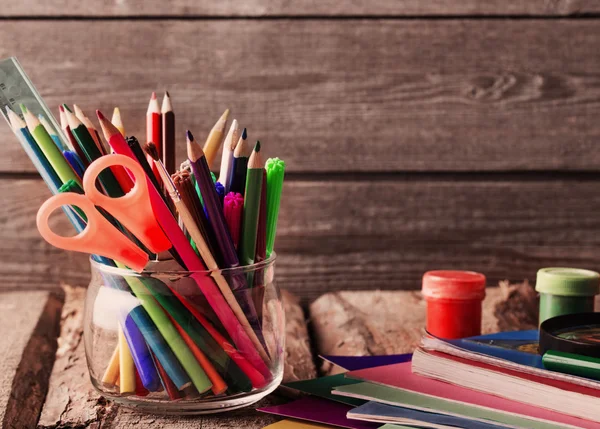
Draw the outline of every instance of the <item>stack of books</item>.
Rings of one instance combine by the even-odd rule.
[[[600,381],[547,370],[543,367],[541,357],[538,353],[538,330],[501,333],[458,340],[443,340],[429,335],[423,338],[421,346],[411,355],[357,358],[341,357],[327,358],[349,370],[343,374],[287,384],[287,387],[312,395],[288,404],[265,408],[260,410],[289,418],[314,422],[297,427],[310,427],[314,423],[329,425],[324,427],[365,428],[465,428],[472,429],[511,428],[551,429],[578,428],[600,428]],[[286,427],[296,427],[290,419]]]

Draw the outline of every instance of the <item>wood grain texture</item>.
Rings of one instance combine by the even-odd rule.
[[[426,303],[419,292],[401,291],[358,291],[329,293],[320,297],[310,305],[310,319],[318,354],[325,355],[357,356],[411,353],[418,345],[425,331],[426,321]],[[482,335],[506,330],[535,329],[537,325],[538,304],[535,291],[528,283],[510,285],[506,282],[502,282],[499,287],[486,288],[486,297],[482,305]],[[323,360],[320,373],[328,375],[344,372],[342,368]]]
[[[199,427],[212,429],[230,427],[260,428],[273,422],[274,418],[256,412],[252,407],[241,411],[229,412],[222,416],[185,418],[177,417],[163,417],[126,410],[100,396],[91,384],[86,359],[83,338],[83,311],[85,295],[85,288],[64,285],[65,301],[62,313],[60,335],[58,339],[58,348],[51,376],[47,374],[46,381],[49,377],[49,390],[37,428],[48,429],[89,427],[116,428],[138,427],[169,428]],[[296,296],[284,290],[282,293],[283,305],[287,320],[284,374],[284,382],[315,377],[316,373],[303,314]],[[264,406],[284,401],[281,397],[270,396],[262,402]],[[248,426],[241,424],[246,419]]]
[[[534,279],[538,268],[545,266],[570,266],[597,269],[599,264],[600,238],[596,232],[600,230],[598,181],[590,178],[572,179],[497,177],[492,181],[479,178],[411,177],[369,182],[346,180],[330,180],[326,182],[292,181],[285,184],[275,249],[280,255],[277,264],[277,284],[306,299],[315,298],[326,291],[372,289],[419,289],[423,272],[433,269],[469,269],[484,272],[492,284],[504,279]],[[0,248],[2,288],[47,287],[62,281],[85,286],[89,277],[89,267],[86,256],[56,249],[41,240],[35,226],[35,212],[48,194],[38,180],[1,180],[0,187],[3,203],[0,207]],[[51,221],[55,231],[67,231],[67,222],[61,215]]]
[[[118,103],[128,133],[144,137],[145,114],[150,92],[167,88],[172,96],[180,138],[189,127],[201,140],[227,106],[243,126],[249,126],[249,138],[262,140],[267,155],[286,158],[289,172],[338,172],[578,170],[600,170],[600,157],[596,144],[600,137],[600,56],[594,55],[600,38],[600,28],[595,20],[277,20],[219,20],[59,21],[3,21],[0,31],[0,57],[16,54],[46,100],[53,107],[63,102],[79,104],[90,116],[96,107],[108,112]],[[0,127],[4,150],[0,162],[0,171],[32,171],[32,166],[4,123]],[[77,34],[77,49],[65,49],[72,41]],[[179,139],[178,156],[183,159],[183,140]]]
[[[98,2],[70,0],[54,0],[48,1],[27,0],[19,2],[11,2],[4,5],[0,16],[163,16],[177,17],[194,15],[227,17],[244,16],[258,17],[271,16],[305,16],[309,15],[332,16],[407,16],[433,15],[440,16],[467,15],[527,15],[560,16],[599,12],[600,6],[592,0],[506,0],[483,1],[471,0],[464,1],[440,0],[427,1],[415,0],[382,0],[342,2],[334,0],[311,0],[299,2],[292,2],[284,0],[254,0],[238,1],[232,0],[214,1],[172,0],[168,2],[157,0],[127,0]]]
[[[27,292],[7,292],[0,294],[0,321],[2,341],[0,343],[1,366],[0,371],[0,424],[2,428],[35,428],[48,388],[48,379],[52,369],[53,357],[57,347],[56,340],[63,297],[55,293],[46,291],[29,291]]]

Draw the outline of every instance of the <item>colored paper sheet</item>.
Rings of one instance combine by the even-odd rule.
[[[367,401],[351,398],[347,398],[331,394],[334,387],[359,383],[360,381],[344,377],[344,374],[338,374],[336,375],[288,383],[283,385],[286,387],[323,398],[353,406],[358,406],[363,404]]]
[[[352,429],[374,429],[380,425],[354,420],[350,420],[345,415],[354,408],[351,406],[321,398],[311,397],[306,397],[286,404],[260,408],[258,411],[312,422],[332,425],[338,427]]]
[[[456,417],[473,419],[481,422],[515,426],[533,429],[564,429],[565,424],[556,424],[529,419],[513,414],[499,412],[494,410],[481,408],[407,391],[371,383],[361,383],[337,388],[335,391],[341,394],[382,403],[426,412],[443,414]]]
[[[411,362],[391,365],[346,373],[346,377],[391,387],[400,390],[418,393],[434,398],[444,399],[467,405],[485,408],[523,417],[558,423],[584,428],[597,428],[597,423],[529,405],[453,385],[413,374],[411,370]]]
[[[276,423],[267,426],[262,429],[328,429],[333,427],[331,426],[310,423],[299,422],[290,420],[283,420]]]
[[[412,353],[407,354],[388,355],[366,356],[338,356],[320,355],[321,358],[348,371],[352,371],[404,362],[410,361],[412,357]]]
[[[465,418],[420,411],[407,408],[388,405],[375,402],[369,402],[352,410],[348,414],[349,418],[369,421],[377,423],[383,423],[413,425],[424,428],[455,428],[457,427],[465,429],[495,429],[506,428],[506,425],[500,425],[490,422],[486,423]]]

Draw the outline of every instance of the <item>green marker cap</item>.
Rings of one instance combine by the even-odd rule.
[[[568,296],[592,296],[600,293],[600,274],[594,271],[582,269],[553,267],[554,268],[542,268],[537,272],[536,291],[553,295]]]

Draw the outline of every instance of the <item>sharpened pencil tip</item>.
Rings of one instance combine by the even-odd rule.
[[[24,114],[28,112],[28,111],[27,107],[23,104],[20,104],[19,106],[21,110]]]
[[[105,117],[100,110],[96,110],[96,112],[98,119],[102,121],[107,119]]]
[[[64,113],[64,107],[61,105],[58,106],[60,112],[63,113]]]
[[[186,136],[189,141],[194,141],[194,137],[192,133],[190,132],[192,131],[187,130],[186,132]]]
[[[259,142],[258,139],[255,145],[254,150],[256,152],[260,152],[261,146],[260,140]]]
[[[154,92],[152,92],[151,99],[157,99],[156,93]]]
[[[169,98],[170,98],[170,95],[168,91],[166,89],[165,94],[165,96]]]
[[[65,111],[71,112],[72,113],[71,109],[67,106],[69,105],[63,103],[63,108],[64,106]]]
[[[242,134],[242,139],[246,140],[247,138],[247,132],[246,128],[244,128]]]

